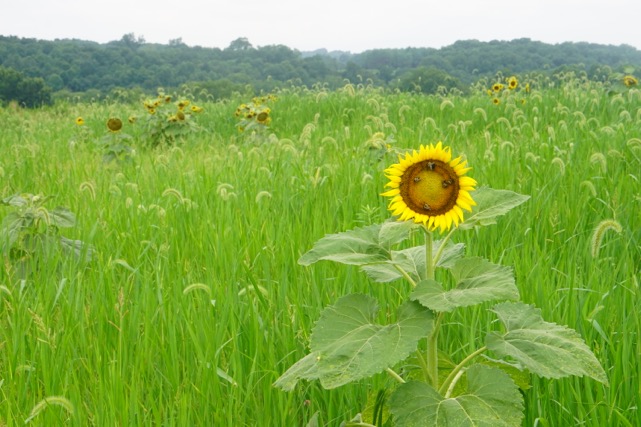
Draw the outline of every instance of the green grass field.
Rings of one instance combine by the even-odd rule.
[[[468,252],[513,267],[522,301],[541,308],[545,319],[577,330],[598,358],[609,377],[610,387],[584,377],[554,380],[532,377],[532,387],[525,392],[525,426],[639,426],[641,295],[641,91],[633,87],[613,94],[600,84],[569,78],[559,81],[533,80],[531,93],[505,91],[496,106],[483,90],[472,96],[426,96],[384,93],[374,88],[348,85],[338,93],[294,88],[282,91],[271,106],[272,126],[259,139],[237,131],[234,110],[244,99],[199,104],[205,109],[196,119],[201,127],[171,147],[143,148],[139,128],[126,122],[128,115],[141,113],[142,105],[125,105],[104,101],[88,104],[60,103],[44,110],[0,109],[0,198],[23,192],[53,197],[45,207],[64,206],[76,215],[76,225],[59,233],[93,246],[92,260],[85,264],[60,254],[39,264],[23,279],[6,253],[0,275],[0,425],[148,426],[305,426],[317,412],[319,425],[336,426],[365,410],[372,395],[396,383],[383,373],[365,381],[326,391],[316,382],[302,383],[290,394],[271,385],[286,369],[307,353],[311,328],[323,308],[349,292],[366,292],[393,309],[409,291],[403,283],[373,284],[357,268],[325,262],[303,267],[296,262],[322,236],[387,219],[383,170],[398,159],[384,144],[403,149],[440,141],[466,156],[479,185],[530,195],[532,199],[500,219],[496,226],[454,234],[454,240],[467,243]],[[486,311],[474,308],[446,317],[441,338],[442,350],[477,348],[492,318]],[[131,162],[105,164],[97,142],[106,132],[105,123],[111,115],[122,118],[136,150]],[[623,230],[602,233],[594,248],[593,234],[602,220],[615,220]],[[82,115],[89,140],[72,143],[79,129],[73,121]],[[0,205],[0,219],[14,208]]]

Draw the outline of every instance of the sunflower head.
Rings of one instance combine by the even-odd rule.
[[[83,118],[81,117],[77,117],[75,121],[76,125],[80,126],[84,125],[85,122]]]
[[[518,81],[516,77],[515,76],[511,76],[508,80],[508,88],[511,90],[515,90],[518,85]]]
[[[634,86],[638,84],[638,81],[634,76],[630,75],[625,75],[623,79],[624,84],[628,87],[630,87]]]
[[[107,122],[107,127],[110,132],[117,132],[121,130],[123,125],[121,120],[118,118],[110,118]]]
[[[495,98],[492,99],[493,104],[498,105],[500,104],[500,99],[495,97]]]
[[[381,195],[391,198],[388,208],[400,221],[409,220],[422,224],[430,230],[438,229],[442,232],[450,229],[453,223],[456,227],[463,219],[463,209],[471,212],[472,206],[476,205],[470,194],[474,190],[477,183],[473,178],[464,175],[472,168],[467,168],[467,162],[460,157],[453,159],[449,147],[444,147],[440,141],[437,145],[420,146],[420,150],[407,153],[404,158],[399,156],[399,163],[393,165],[385,171],[387,177],[390,181],[385,185],[391,189]]]

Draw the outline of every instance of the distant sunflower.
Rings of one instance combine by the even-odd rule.
[[[269,120],[269,112],[265,111],[261,111],[263,112],[258,113],[256,117],[257,122],[263,124],[267,124]]]
[[[76,125],[80,126],[84,125],[85,122],[83,118],[81,117],[77,117],[75,121]]]
[[[500,83],[496,83],[492,86],[492,90],[495,92],[498,92],[502,90],[504,86],[504,85]]]
[[[389,181],[385,186],[392,188],[381,195],[391,198],[388,208],[401,221],[413,219],[415,223],[421,223],[431,231],[439,228],[441,232],[449,230],[453,223],[456,227],[464,219],[463,210],[471,211],[476,204],[470,195],[477,183],[473,178],[464,175],[472,168],[467,168],[467,162],[460,157],[453,159],[449,147],[444,148],[440,141],[436,145],[420,146],[420,150],[407,153],[404,158],[399,156],[399,163],[393,165],[384,171]]]
[[[628,87],[630,87],[634,86],[638,84],[638,81],[634,76],[630,75],[625,75],[623,79],[624,84]]]
[[[123,125],[121,120],[118,118],[110,118],[107,122],[107,126],[110,132],[117,132],[121,130]]]
[[[194,104],[191,108],[191,111],[195,113],[201,113],[203,110],[203,108],[195,105]]]
[[[499,105],[501,101],[500,100],[500,99],[495,97],[495,98],[492,99],[493,104],[498,105]]]
[[[515,90],[518,85],[518,81],[516,77],[515,76],[511,76],[508,80],[508,88],[511,90]]]

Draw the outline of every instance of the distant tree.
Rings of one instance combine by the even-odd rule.
[[[42,78],[38,78],[26,77],[21,73],[9,68],[0,67],[0,100],[6,102],[15,101],[24,106],[31,108],[51,104],[51,89],[47,86]]]
[[[236,39],[232,41],[227,49],[227,50],[234,51],[245,51],[253,49],[253,45],[249,42],[247,38],[243,37]]]
[[[403,91],[414,92],[418,92],[426,94],[436,94],[440,86],[448,89],[457,88],[462,90],[462,83],[456,78],[451,76],[445,71],[432,67],[420,67],[409,71],[402,76],[398,84],[398,88]]]

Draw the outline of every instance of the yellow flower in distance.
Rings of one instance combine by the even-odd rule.
[[[518,85],[518,81],[516,77],[515,76],[511,76],[508,80],[508,88],[511,90],[515,90]]]
[[[624,84],[628,87],[630,87],[634,86],[638,84],[638,81],[635,77],[630,75],[626,75],[623,79]]]
[[[502,90],[504,86],[504,85],[500,83],[496,83],[492,86],[492,90],[495,92],[498,92]]]
[[[495,98],[492,99],[493,104],[498,105],[499,105],[501,101],[500,100],[500,99],[495,97]]]
[[[107,122],[107,126],[110,132],[117,132],[121,130],[123,125],[121,120],[118,118],[110,118]]]
[[[460,157],[453,159],[449,147],[443,147],[441,141],[435,145],[421,146],[419,151],[408,152],[404,158],[399,155],[399,163],[393,165],[385,170],[386,177],[390,180],[385,186],[392,188],[381,195],[391,198],[388,208],[400,221],[412,220],[416,223],[421,223],[431,231],[439,228],[441,232],[449,230],[454,223],[455,227],[464,220],[463,209],[469,211],[477,204],[470,195],[477,183],[473,178],[464,175],[472,168],[467,167],[467,162]]]
[[[81,117],[77,117],[75,121],[76,125],[80,126],[84,125],[85,122],[83,118]]]
[[[194,104],[191,108],[191,111],[195,113],[201,113],[203,110],[203,108],[195,105]]]

